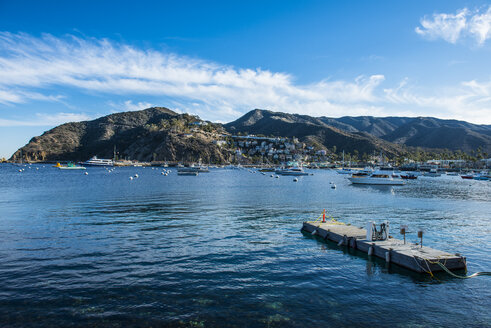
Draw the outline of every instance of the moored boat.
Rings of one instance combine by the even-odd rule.
[[[426,172],[422,175],[426,176],[431,177],[440,177],[441,175],[441,173],[436,170],[438,169],[430,169],[430,171],[428,172]]]
[[[477,173],[474,177],[474,180],[480,180],[485,181],[490,180],[490,175],[487,171],[483,171],[478,174]]]
[[[90,159],[84,162],[82,162],[78,163],[84,166],[114,166],[114,164],[113,160],[109,159],[100,159],[96,157],[98,156],[95,156]]]
[[[306,172],[300,167],[291,167],[289,168],[283,168],[275,170],[275,173],[279,175],[288,176],[305,176],[310,174]]]
[[[374,185],[403,185],[406,183],[402,179],[398,178],[394,178],[393,176],[382,171],[376,171],[369,175],[361,175],[353,174],[349,179],[353,184]]]
[[[85,170],[86,168],[82,166],[78,166],[70,162],[65,166],[61,165],[59,162],[53,167],[55,167],[62,170]]]
[[[410,173],[403,173],[405,174],[400,174],[400,178],[404,179],[411,180],[417,179],[417,175]]]
[[[177,175],[184,176],[197,176],[199,174],[198,171],[185,171],[187,170],[182,171],[178,170]]]
[[[351,169],[347,169],[344,168],[336,170],[337,173],[340,174],[350,174],[357,173],[353,170]]]

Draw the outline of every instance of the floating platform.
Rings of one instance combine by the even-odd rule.
[[[365,229],[339,223],[307,221],[303,223],[302,231],[316,235],[325,240],[330,240],[344,246],[353,248],[383,259],[389,262],[420,273],[430,273],[444,270],[438,263],[438,262],[445,266],[448,270],[457,270],[466,269],[466,258],[457,254],[451,254],[425,246],[418,245],[393,238],[381,241],[381,240],[374,241],[366,239],[367,233]]]

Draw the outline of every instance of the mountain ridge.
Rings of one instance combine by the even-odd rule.
[[[325,128],[330,127],[354,135],[360,135],[360,133],[367,133],[371,136],[395,144],[411,147],[419,147],[431,149],[446,149],[454,151],[461,150],[467,152],[480,148],[487,153],[491,153],[491,125],[480,125],[458,120],[447,120],[430,117],[401,117],[345,116],[338,118],[332,118],[324,116],[318,117],[312,117],[303,115],[280,113],[288,117],[290,122],[314,124]],[[271,119],[281,114],[267,110],[255,109],[237,120],[224,125],[228,129],[232,130],[264,133],[264,126],[275,124],[265,121],[265,115],[269,115]],[[259,120],[254,124],[254,118]]]
[[[94,155],[102,157],[112,157],[115,145],[121,156],[143,161],[160,160],[179,160],[201,158],[225,163],[230,158],[232,150],[217,146],[217,138],[223,138],[223,134],[236,134],[245,133],[281,137],[297,138],[308,146],[333,152],[344,150],[351,153],[368,154],[381,151],[391,156],[398,156],[419,147],[426,149],[444,149],[467,152],[479,150],[485,154],[491,153],[491,125],[479,125],[457,120],[445,120],[429,117],[398,117],[346,116],[338,118],[314,117],[306,115],[285,113],[259,109],[252,110],[234,121],[224,124],[205,122],[196,116],[176,113],[165,107],[152,107],[145,110],[110,114],[90,121],[65,123],[45,132],[40,136],[33,137],[27,144],[16,151],[9,160],[18,160],[22,156],[34,160],[85,160]]]
[[[127,157],[143,161],[162,160],[182,160],[184,155],[224,163],[226,154],[216,146],[206,132],[202,131],[193,138],[182,137],[187,131],[192,122],[204,122],[197,117],[187,114],[178,114],[164,107],[153,107],[144,110],[111,114],[89,121],[65,123],[47,131],[40,136],[32,138],[28,144],[18,150],[12,155],[11,160],[18,160],[21,156],[26,159],[47,161],[58,160],[69,160],[76,161],[85,160],[95,155],[112,159],[115,146],[123,159]],[[213,126],[207,130],[217,129],[221,132],[221,126]]]

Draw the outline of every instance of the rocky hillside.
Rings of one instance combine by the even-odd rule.
[[[366,132],[390,142],[416,147],[448,149],[453,151],[460,150],[467,152],[481,148],[483,152],[491,153],[491,125],[479,125],[461,121],[453,120],[445,120],[428,117],[418,117],[414,118],[400,117],[390,117],[380,118],[364,116],[362,117],[351,117],[331,118],[321,117],[320,120],[347,132]]]
[[[84,161],[95,155],[101,158],[113,158],[113,152],[115,146],[119,158],[127,158],[143,161],[162,160],[175,161],[195,161],[200,160],[219,163],[227,160],[227,152],[214,144],[214,135],[224,132],[221,125],[204,122],[197,117],[186,114],[178,114],[166,108],[154,107],[142,111],[118,113],[106,116],[90,121],[67,123],[54,128],[37,137],[32,138],[28,144],[14,153],[11,159],[15,161],[20,159],[21,153],[24,160],[40,161],[61,160]]]
[[[328,148],[335,144],[338,149],[344,149],[349,152],[356,148],[360,153],[378,149],[383,150],[389,153],[396,152],[400,149],[397,145],[435,149],[461,150],[467,152],[479,149],[491,155],[491,125],[478,125],[456,120],[444,120],[426,117],[409,118],[405,117],[391,117],[379,118],[370,116],[333,118],[323,117],[312,117],[303,115],[279,113],[257,109],[246,114],[237,120],[224,126],[232,133],[245,132],[256,134],[296,136],[305,140],[315,139]]]
[[[353,128],[349,131],[348,127],[341,129],[331,124],[324,118],[317,118],[304,115],[282,113],[256,109],[246,114],[237,120],[224,125],[228,132],[233,134],[242,133],[247,133],[259,135],[292,137],[296,137],[302,141],[323,148],[330,150],[334,147],[339,151],[354,152],[356,149],[360,154],[365,153],[370,154],[374,152],[382,151],[390,155],[400,154],[403,150],[402,147]]]
[[[389,156],[402,154],[414,147],[437,149],[461,150],[466,152],[479,150],[483,153],[491,154],[491,125],[477,125],[460,121],[420,117],[416,118],[394,117],[379,118],[373,117],[343,117],[339,118],[315,117],[255,109],[233,122],[224,125],[201,121],[198,117],[186,114],[179,114],[162,107],[153,107],[142,111],[118,113],[106,116],[90,121],[67,123],[54,128],[37,137],[32,138],[28,144],[14,153],[10,160],[18,161],[22,155],[23,160],[36,161],[50,161],[61,160],[84,161],[95,155],[102,158],[112,158],[115,147],[117,152],[117,157],[143,161],[199,161],[221,163],[230,161],[234,151],[232,144],[217,146],[217,140],[223,139],[223,134],[250,134],[283,137],[296,137],[309,146],[319,149],[342,151],[349,153],[370,154],[381,151]]]

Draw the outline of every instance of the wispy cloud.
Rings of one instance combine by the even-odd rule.
[[[46,101],[60,101],[65,97],[60,95],[45,95],[41,93],[37,92],[32,92],[24,90],[13,90],[6,87],[2,88],[4,89],[0,89],[0,104],[4,104],[8,105],[24,103],[31,100]]]
[[[257,107],[286,110],[295,108],[312,113],[337,114],[346,111],[346,101],[352,109],[354,103],[374,100],[373,90],[385,79],[381,75],[361,76],[352,81],[334,81],[326,80],[308,85],[296,85],[289,74],[259,69],[239,69],[207,61],[150,50],[144,50],[103,39],[82,39],[72,36],[59,38],[46,34],[38,38],[25,34],[15,34],[4,32],[0,35],[0,93],[0,102],[17,102],[26,101],[27,95],[17,94],[13,98],[6,90],[14,88],[28,90],[33,87],[38,89],[59,86],[71,87],[95,92],[122,95],[132,94],[138,95],[164,96],[172,99],[184,109],[186,104],[194,103],[201,104],[203,109],[209,109],[211,116],[227,119],[249,109]]]
[[[42,113],[37,113],[33,116],[27,117],[20,119],[0,119],[0,126],[8,127],[19,126],[54,126],[68,122],[75,122],[88,120],[93,118],[83,113],[65,113],[61,112],[59,113],[50,114]]]
[[[466,8],[459,10],[454,14],[441,13],[437,14],[433,14],[432,18],[425,17],[420,20],[421,27],[416,27],[415,32],[432,40],[440,38],[448,42],[455,44],[460,39],[466,37],[473,37],[476,41],[478,45],[483,45],[487,39],[491,38],[491,5],[485,11],[478,10],[472,11]]]
[[[491,103],[488,96],[467,82],[450,89],[442,89],[438,95],[428,95],[407,81],[395,86],[385,86],[385,75],[378,74],[369,76],[361,75],[351,80],[340,80],[326,79],[308,84],[298,84],[292,75],[260,69],[237,68],[212,62],[159,51],[142,49],[104,39],[80,38],[69,36],[60,38],[47,34],[37,37],[29,35],[0,32],[0,103],[13,104],[34,100],[57,101],[61,96],[51,96],[48,90],[68,88],[92,94],[105,95],[114,100],[108,102],[109,107],[119,110],[138,110],[155,104],[197,114],[206,119],[220,121],[229,121],[254,108],[261,108],[319,116],[368,115],[430,115],[463,119],[473,118],[475,122],[490,123]],[[3,120],[1,124],[17,124],[16,121]],[[489,89],[487,82],[474,82],[477,84]],[[149,101],[134,101],[148,95]],[[31,122],[48,122],[38,119]],[[116,98],[129,100],[117,102]],[[476,115],[467,115],[471,111]]]
[[[115,102],[111,101],[107,103],[116,110],[115,111],[115,112],[124,111],[137,111],[156,106],[155,104],[147,102],[137,102],[135,103],[131,100],[127,100],[123,102]]]

